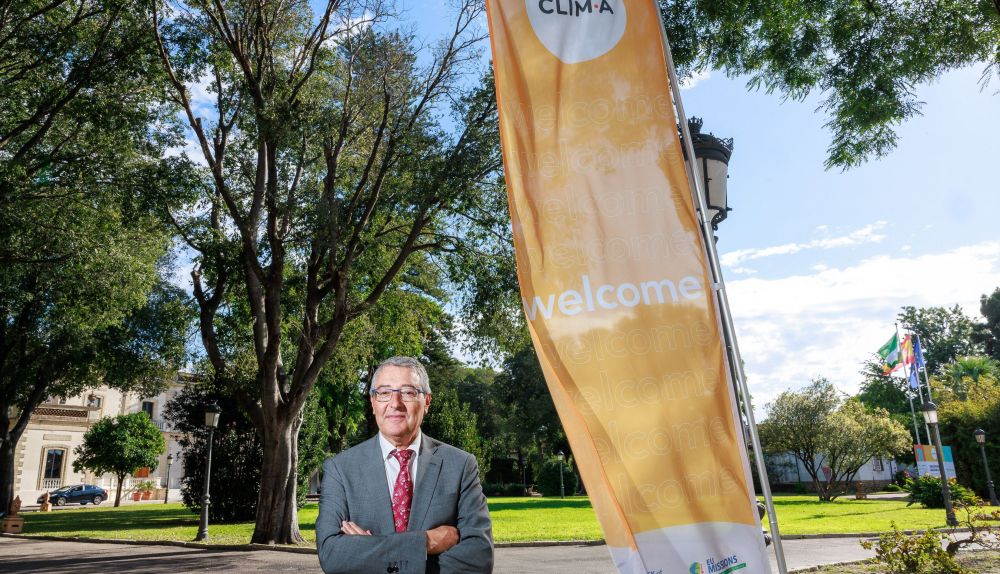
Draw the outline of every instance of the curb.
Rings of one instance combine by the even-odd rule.
[[[212,544],[199,542],[148,540],[111,539],[84,537],[66,537],[43,535],[13,534],[2,533],[0,537],[54,541],[111,544],[147,546],[164,546],[223,551],[277,551],[301,554],[316,554],[317,550],[312,547],[286,546],[259,544]]]
[[[208,550],[231,551],[276,551],[301,554],[317,554],[316,547],[255,544],[212,544],[200,542],[149,540],[111,539],[84,537],[66,537],[45,535],[13,534],[2,533],[0,537],[44,540],[148,546],[169,546]],[[495,543],[494,548],[520,548],[570,546],[598,546],[606,544],[604,539],[594,540],[543,541],[509,542]],[[781,540],[828,539],[861,538],[876,538],[882,533],[876,532],[824,534],[782,535]],[[970,532],[969,527],[940,530],[945,533],[959,533]],[[910,535],[923,533],[925,530],[904,530],[902,534]],[[796,572],[806,572],[814,570],[807,568]]]

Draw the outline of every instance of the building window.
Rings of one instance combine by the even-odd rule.
[[[90,395],[88,398],[87,406],[95,408],[100,409],[102,402],[102,397],[94,395]]]
[[[877,458],[873,458],[873,470],[876,472],[881,472],[884,470],[882,458],[875,457]]]
[[[66,451],[63,449],[47,449],[45,452],[44,463],[44,467],[41,484],[42,490],[48,490],[61,487],[62,481],[63,463]]]
[[[142,406],[142,411],[146,413],[152,420],[153,417],[154,407],[154,403],[149,401],[143,401]]]

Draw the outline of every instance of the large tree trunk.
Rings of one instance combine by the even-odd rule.
[[[0,445],[0,513],[6,513],[14,497],[14,484],[15,467],[14,451],[18,440],[5,430],[0,431],[0,439],[3,439]]]
[[[299,531],[297,516],[296,484],[298,455],[297,448],[298,431],[301,424],[301,417],[295,416],[292,423],[279,417],[265,419],[262,471],[255,528],[251,542],[261,544],[300,544],[305,542]]]

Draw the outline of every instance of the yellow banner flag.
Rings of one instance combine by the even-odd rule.
[[[652,0],[487,0],[505,168],[523,305],[544,374],[613,558],[620,572],[716,574],[769,572],[735,400],[725,358],[716,298],[682,155],[664,55],[660,18]]]

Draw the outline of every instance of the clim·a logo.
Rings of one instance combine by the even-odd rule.
[[[604,55],[616,46],[624,34],[626,27],[626,12],[623,0],[525,0],[526,9],[532,28],[544,47],[564,63],[571,64],[589,61]]]
[[[581,1],[577,0],[539,0],[538,2],[540,11],[546,14],[553,14],[573,16],[580,16],[584,14],[605,13],[614,14],[614,10],[611,4],[606,0],[595,1],[585,0]]]

